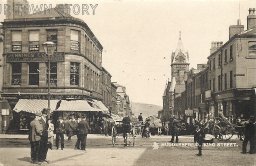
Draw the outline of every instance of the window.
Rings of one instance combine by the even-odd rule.
[[[210,85],[209,89],[212,90],[212,83],[210,79],[209,81],[209,85]]]
[[[230,45],[230,61],[234,60],[233,59],[233,45]]]
[[[256,54],[256,41],[252,41],[248,42],[249,51],[248,55],[249,53],[249,56],[254,56],[255,58]]]
[[[39,31],[29,31],[29,51],[39,51]]]
[[[215,57],[213,60],[213,69],[215,69]]]
[[[226,65],[227,62],[227,49],[225,49],[224,54],[224,59]]]
[[[22,64],[20,63],[12,63],[12,79],[11,84],[14,85],[20,85],[21,83],[21,70]]]
[[[21,31],[12,31],[12,51],[15,52],[21,52],[22,50],[22,35]]]
[[[212,70],[211,61],[210,59],[209,62],[209,69]]]
[[[39,63],[29,63],[29,85],[39,85]]]
[[[226,91],[227,88],[227,73],[225,73],[224,76],[224,87]]]
[[[218,56],[218,66],[219,68],[222,64],[222,57],[220,53]]]
[[[54,62],[50,63],[50,85],[53,86],[57,86],[57,62]],[[47,68],[47,72],[46,76],[47,80],[46,79],[47,86],[48,84],[48,63],[46,63]]]
[[[233,73],[234,72],[230,71],[230,88],[233,88]]]
[[[213,78],[213,92],[215,92],[215,78]]]
[[[218,91],[222,90],[221,89],[221,75],[219,75],[218,78]]]
[[[78,52],[80,52],[80,44],[79,40],[80,42],[79,37],[79,31],[75,30],[71,30],[71,34],[70,38],[71,42],[71,51]]]
[[[57,47],[58,41],[57,43],[58,39],[57,41],[57,35],[58,31],[55,29],[50,29],[52,30],[47,30],[47,41],[51,41],[55,43],[56,45],[55,51],[57,51]]]
[[[70,65],[70,85],[79,85],[79,63],[73,62],[71,62]]]

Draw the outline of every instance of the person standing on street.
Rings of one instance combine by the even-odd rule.
[[[41,113],[37,113],[32,117],[35,118],[31,121],[30,126],[29,135],[29,139],[31,146],[31,162],[35,164],[37,164],[39,160],[39,152],[40,142],[43,128],[42,130],[42,128],[39,122],[40,116],[41,118]]]
[[[242,152],[240,153],[245,154],[247,153],[246,148],[249,141],[250,143],[250,149],[249,153],[252,154],[254,153],[254,147],[255,149],[254,144],[255,140],[254,139],[255,135],[255,131],[254,126],[255,128],[254,124],[255,126],[254,122],[255,124],[255,117],[253,116],[251,116],[249,120],[249,124],[248,122],[245,126],[244,135],[245,136],[244,139],[242,146]]]
[[[198,151],[199,151],[197,155],[200,156],[202,156],[202,148],[205,136],[203,125],[199,123],[196,129],[195,133],[196,137],[195,138],[198,145]]]
[[[56,146],[58,150],[59,148],[59,142],[61,145],[61,150],[65,149],[64,148],[64,140],[65,128],[65,124],[62,117],[59,117],[56,124],[56,131],[55,129],[56,133]]]
[[[52,150],[54,138],[54,126],[51,119],[49,119],[48,122],[48,148],[50,148]]]
[[[86,150],[86,145],[87,135],[89,132],[90,128],[88,123],[86,119],[86,116],[83,115],[81,120],[78,124],[78,130],[79,138],[81,141],[81,150]],[[79,146],[79,142],[77,146],[78,148]]]
[[[48,163],[50,162],[46,160],[47,156],[48,148],[48,129],[47,118],[47,114],[48,110],[47,109],[43,109],[42,112],[42,116],[39,120],[40,124],[41,124],[43,129],[42,132],[40,143],[39,154],[39,162],[45,163],[44,162]]]
[[[173,118],[171,122],[172,126],[171,127],[171,131],[172,137],[170,142],[172,142],[173,144],[174,140],[174,137],[176,137],[176,141],[175,142],[178,143],[179,129],[179,122],[180,124],[179,120],[176,119],[174,115]]]

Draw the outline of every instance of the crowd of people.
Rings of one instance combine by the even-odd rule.
[[[77,140],[74,148],[79,149],[85,151],[86,149],[86,145],[87,135],[90,131],[90,127],[85,115],[80,115],[76,117],[73,114],[68,121],[64,121],[63,117],[59,116],[57,121],[54,125],[52,122],[52,119],[48,118],[48,109],[43,109],[42,111],[35,114],[30,124],[29,136],[29,140],[31,145],[31,162],[36,164],[49,163],[47,159],[47,155],[48,149],[54,149],[54,136],[55,140],[56,150],[60,147],[62,151],[64,148],[64,136],[67,135],[69,141],[73,135],[77,135]]]

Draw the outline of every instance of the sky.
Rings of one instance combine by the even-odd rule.
[[[81,11],[74,14],[74,10],[70,10],[74,16],[84,20],[86,22],[103,46],[103,66],[112,74],[112,82],[116,82],[125,86],[131,101],[158,105],[162,106],[162,97],[166,83],[171,77],[171,54],[176,48],[179,36],[179,31],[181,31],[181,36],[185,50],[188,51],[190,59],[190,68],[194,67],[198,64],[207,63],[207,57],[209,56],[211,41],[222,41],[225,43],[228,39],[228,30],[230,25],[236,25],[237,21],[240,15],[241,22],[247,29],[246,16],[247,18],[249,8],[256,8],[256,0],[155,0],[96,0],[92,1],[80,0],[56,0],[52,3],[51,0],[37,1],[39,0],[29,0],[30,4],[55,4],[67,3],[73,6],[76,4],[82,8],[82,4],[89,5],[96,5],[94,16],[91,8],[88,9],[89,15]],[[0,13],[0,21],[3,21],[4,14]],[[7,3],[1,0],[1,4]]]

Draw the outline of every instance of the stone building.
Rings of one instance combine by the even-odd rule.
[[[110,108],[112,103],[111,100],[111,77],[112,77],[110,73],[103,67],[102,68],[102,96],[104,105],[109,109]]]
[[[226,43],[216,46],[216,43],[212,43],[215,49],[212,49],[210,56],[208,58],[209,70],[208,79],[209,89],[210,89],[207,93],[207,99],[209,103],[209,112],[216,116],[222,113],[231,121],[239,116],[247,118],[251,115],[255,114],[255,95],[256,79],[255,75],[256,71],[256,21],[255,8],[249,8],[249,14],[247,18],[247,28],[245,31],[243,26],[238,19],[237,25],[233,25],[229,27],[229,39]]]
[[[55,52],[50,58],[50,90],[51,110],[57,109],[56,101],[61,100],[86,100],[89,104],[87,109],[100,110],[106,108],[102,102],[103,101],[110,105],[110,95],[111,84],[109,72],[107,79],[108,87],[102,86],[102,73],[106,73],[102,66],[102,53],[103,47],[87,24],[82,20],[75,18],[56,7],[48,10],[47,12],[42,12],[26,15],[21,18],[13,18],[5,19],[3,23],[4,37],[4,46],[3,66],[4,70],[3,81],[2,96],[7,99],[12,108],[19,112],[25,107],[21,107],[26,105],[26,109],[37,110],[47,107],[48,91],[48,57],[45,53],[43,45],[46,41],[53,41],[56,45]],[[34,108],[29,108],[36,100],[40,100],[39,104]],[[105,94],[103,100],[102,92],[104,88],[109,94]]]
[[[115,85],[112,81],[111,86],[111,100],[110,111],[112,114],[116,114],[117,115],[118,114],[117,105],[117,86],[115,86]]]
[[[118,115],[123,116],[121,117],[127,116],[131,116],[132,114],[131,105],[129,97],[126,92],[126,87],[123,86],[118,84],[115,84],[115,85],[117,88],[116,92],[117,94],[117,109]]]

